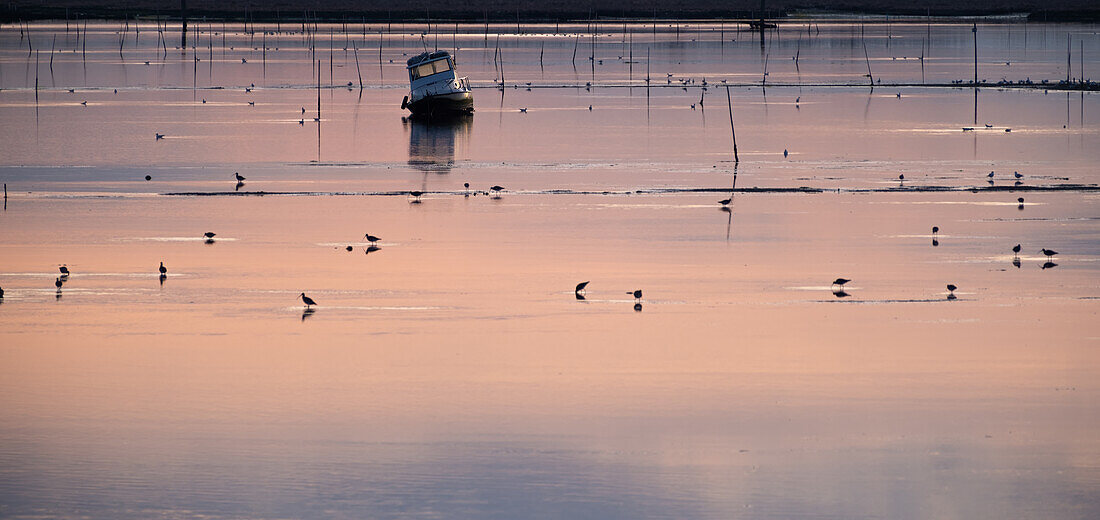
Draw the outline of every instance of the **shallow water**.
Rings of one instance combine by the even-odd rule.
[[[920,23],[861,26],[811,21],[808,34],[785,27],[761,48],[755,34],[716,24],[667,27],[601,25],[593,63],[590,36],[580,37],[576,70],[570,61],[576,37],[541,25],[502,35],[506,88],[494,89],[496,27],[436,28],[425,44],[458,47],[458,68],[478,86],[473,118],[434,124],[402,120],[403,59],[423,49],[417,27],[391,26],[378,68],[378,26],[333,27],[333,77],[328,77],[328,25],[318,28],[323,87],[356,82],[355,88],[321,88],[321,124],[314,122],[318,93],[300,25],[263,38],[234,26],[200,25],[195,51],[180,52],[177,27],[160,54],[155,24],[129,28],[119,59],[120,22],[88,23],[87,68],[74,31],[63,24],[30,25],[33,49],[59,48],[52,77],[41,51],[37,108],[33,64],[16,26],[0,26],[0,176],[9,189],[0,229],[0,515],[7,517],[428,518],[1095,518],[1100,512],[1098,307],[1100,250],[1097,96],[1053,91],[864,86],[863,31],[874,76],[885,83],[921,83],[918,55],[924,47],[927,83],[969,78],[973,67],[970,26]],[[1065,79],[1065,35],[1084,43],[1086,72],[1100,67],[1096,25],[980,24],[980,78]],[[730,81],[740,160],[734,169],[723,79]],[[59,263],[73,271],[59,297],[52,283]],[[852,279],[838,298],[828,284],[838,276]],[[320,304],[308,313],[295,297],[303,291]],[[353,59],[357,46],[365,86],[360,92]],[[495,183],[508,188],[498,199],[480,192]],[[568,290],[590,279],[584,301]],[[729,212],[717,204],[736,186]],[[366,232],[383,238],[369,253]],[[640,312],[628,291],[643,289]],[[1061,251],[1050,264],[1039,248]],[[428,191],[416,204],[405,191]]]

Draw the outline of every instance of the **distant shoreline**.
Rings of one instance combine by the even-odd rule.
[[[275,0],[258,9],[250,2],[242,0],[189,0],[185,15],[178,0],[133,0],[122,2],[99,0],[10,0],[0,7],[0,22],[42,20],[163,18],[234,22],[299,22],[397,23],[449,22],[532,23],[585,22],[594,19],[602,22],[720,20],[745,22],[760,19],[759,3],[753,0],[690,0],[618,2],[614,0],[562,0],[539,3],[524,1],[511,2],[512,7],[501,10],[501,1],[471,0],[463,3],[447,4],[425,0],[408,0],[395,9],[394,3],[377,0]],[[1005,17],[1005,21],[1025,20],[1029,22],[1100,22],[1100,5],[1076,0],[1055,1],[1037,5],[1025,0],[1012,1],[974,0],[962,7],[954,2],[905,2],[898,0],[851,0],[838,2],[772,1],[765,3],[765,18],[777,22],[802,22],[805,16],[841,19],[881,16],[882,20],[864,20],[870,23],[932,17],[942,23],[976,17]]]

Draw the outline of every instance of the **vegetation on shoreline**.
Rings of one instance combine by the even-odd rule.
[[[410,0],[396,4],[382,0],[274,0],[257,5],[247,0],[142,0],[114,1],[106,0],[9,0],[0,10],[0,21],[41,19],[166,17],[175,18],[187,17],[212,21],[323,21],[389,22],[406,21],[478,21],[531,23],[599,19],[679,20],[694,19],[759,19],[762,5],[766,19],[781,19],[806,10],[852,15],[866,15],[958,17],[1008,15],[1026,15],[1029,21],[1069,22],[1100,21],[1100,6],[1087,0],[1059,0],[1041,3],[1030,0],[974,0],[965,3],[943,0],[908,2],[897,0],[765,0],[568,0],[530,1],[472,0],[450,4],[425,0]]]

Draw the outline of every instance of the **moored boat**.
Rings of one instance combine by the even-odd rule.
[[[410,80],[410,93],[402,102],[402,109],[408,108],[414,115],[440,115],[473,111],[473,98],[467,77],[457,77],[453,59],[447,51],[435,51],[420,54],[407,60],[407,68]]]

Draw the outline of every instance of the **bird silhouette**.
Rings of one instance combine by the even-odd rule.
[[[490,191],[497,197],[501,196],[500,195],[500,192],[504,190],[505,188],[501,186],[497,185],[493,185],[495,186],[490,187]]]
[[[833,293],[836,298],[844,298],[850,296],[850,294],[846,292],[842,289],[840,289],[833,292]]]
[[[585,282],[578,283],[575,288],[575,294],[579,294],[583,291],[585,291],[586,286],[591,282],[589,281],[583,281]]]
[[[841,278],[837,278],[832,284],[833,286],[837,286],[843,289],[843,286],[847,283],[851,281],[850,279]]]
[[[784,149],[783,155],[785,158],[789,156],[788,155],[789,153],[787,149]]]
[[[0,289],[0,298],[3,298],[4,296],[4,292],[1,286]]]
[[[900,174],[898,178],[900,182],[905,180],[905,178],[904,174]]]
[[[1012,249],[1012,250],[1014,253],[1014,255],[1018,256],[1018,254],[1021,250],[1021,244],[1016,244]]]
[[[317,304],[314,300],[307,296],[303,293],[301,293],[299,297],[303,302],[306,306],[308,308]]]
[[[423,194],[423,192],[419,191],[412,191],[408,194],[414,198],[412,202],[415,203],[420,203],[421,201],[420,199]]]
[[[932,229],[932,233],[933,235],[937,234],[939,230],[938,226],[933,226]]]
[[[987,178],[992,179],[993,179],[995,174],[994,171],[991,171],[988,175],[987,173]]]
[[[63,282],[60,277],[59,277],[55,279],[55,285],[57,289],[57,292],[60,293],[63,285]]]
[[[159,272],[162,277],[166,276],[167,270],[167,269],[164,265],[163,260],[160,264],[159,268]]]
[[[163,134],[155,133],[155,140],[160,140],[164,138],[166,136]]]
[[[721,205],[725,206],[729,205],[732,201],[732,197],[730,198],[729,198],[718,201]]]
[[[216,233],[212,232],[205,232],[203,235],[205,238],[210,239],[214,238],[216,235]]]
[[[1050,261],[1046,262],[1040,266],[1042,270],[1053,268],[1058,266],[1059,265],[1055,263]]]
[[[632,295],[636,299],[641,299],[642,297],[642,290],[638,289],[640,290],[636,290],[628,292],[625,294]]]
[[[1024,176],[1017,171],[1013,173],[1016,179],[1020,179],[1024,177]]]
[[[1044,248],[1039,251],[1043,254],[1049,259],[1054,256],[1058,254],[1060,254],[1056,251]]]
[[[948,299],[954,299],[955,297],[956,296],[952,293],[958,288],[953,284],[947,284],[946,287],[948,289],[949,293]]]
[[[364,237],[372,246],[377,242],[381,241],[380,237],[375,236],[371,235],[369,233],[364,235]]]
[[[70,271],[65,264],[61,266],[59,266],[59,272],[60,272],[62,276],[68,276],[70,273]]]
[[[470,195],[469,194],[469,186],[470,186],[468,182],[464,182],[464,184],[463,184],[466,196]]]
[[[639,302],[634,304],[633,309],[636,312],[641,312],[643,308],[642,304]]]
[[[1019,269],[1021,266],[1021,262],[1019,258],[1020,257],[1014,257],[1012,261],[1012,265]]]
[[[235,171],[234,176],[237,182],[242,182],[247,179],[246,178],[242,176],[237,172],[236,173]]]

